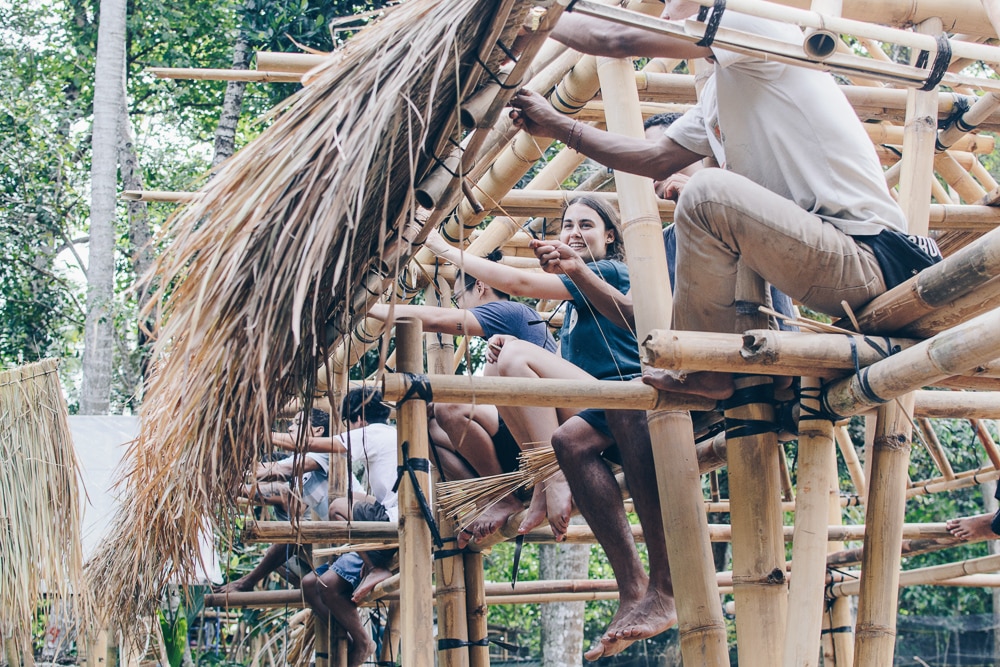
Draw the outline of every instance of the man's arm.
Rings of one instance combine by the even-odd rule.
[[[558,241],[542,241],[532,240],[531,246],[545,271],[552,273],[561,273],[567,276],[601,314],[617,326],[634,331],[634,314],[631,294],[624,294],[604,280],[592,270],[572,248]]]
[[[607,167],[658,180],[662,180],[701,159],[702,155],[688,150],[665,135],[657,141],[630,137],[597,129],[556,111],[545,97],[531,91],[521,89],[509,103],[515,108],[510,113],[515,125],[535,136],[550,137],[564,141],[569,147],[575,149]]]
[[[394,318],[407,317],[413,317],[422,321],[424,332],[442,333],[462,336],[463,335],[483,336],[483,329],[474,315],[469,310],[432,306],[410,305],[396,305],[391,308],[386,304],[376,304],[369,309],[369,316],[382,321],[387,321],[392,310]]]
[[[301,473],[303,474],[321,469],[320,463],[311,457],[293,457],[295,456],[276,461],[259,464],[255,472],[255,476],[260,480],[273,479],[288,479]]]
[[[712,55],[711,48],[698,46],[692,42],[630,26],[622,26],[598,18],[580,15],[570,12],[561,15],[557,24],[552,32],[551,37],[575,50],[591,55],[617,58],[638,57],[659,57],[681,59],[708,58]]]

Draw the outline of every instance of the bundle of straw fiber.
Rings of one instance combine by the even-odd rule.
[[[437,164],[425,148],[440,147],[454,130],[459,93],[470,79],[482,78],[477,60],[485,34],[511,39],[528,7],[494,0],[409,0],[361,33],[308,76],[308,82],[266,132],[231,158],[169,225],[170,246],[157,261],[150,280],[158,286],[163,319],[156,333],[156,370],[147,390],[121,512],[93,564],[100,601],[117,619],[128,620],[154,607],[159,590],[172,572],[187,581],[192,575],[198,535],[219,507],[228,507],[259,444],[267,437],[279,408],[293,395],[310,397],[326,347],[325,324],[336,315],[386,246],[400,246],[394,226],[411,210],[414,184]],[[491,32],[490,20],[505,28]]]
[[[67,419],[67,410],[53,359],[40,362],[0,373],[0,542],[0,634],[11,664],[20,664],[19,655],[31,656],[31,625],[44,592],[50,600],[61,599],[73,616],[82,608],[82,556],[79,472]]]

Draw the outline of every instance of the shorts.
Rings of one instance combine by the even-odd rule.
[[[580,418],[597,431],[610,438],[614,439],[607,423],[605,410],[601,409],[585,409],[575,415]],[[601,456],[611,462],[620,465],[622,464],[621,454],[616,444],[613,444],[603,451]]]
[[[352,590],[356,588],[362,579],[362,575],[365,563],[359,554],[351,552],[342,555],[331,564],[324,564],[314,570],[317,576],[321,576],[331,569],[334,572],[341,578],[350,585]]]
[[[378,501],[354,503],[352,515],[354,521],[381,521],[388,522],[390,519],[384,506]],[[367,552],[368,560],[374,568],[388,568],[396,550],[391,548],[383,550],[375,550]],[[346,581],[348,578],[341,575]]]
[[[519,470],[519,456],[521,451],[519,446],[506,424],[501,419],[499,423],[499,428],[496,434],[491,437],[497,458],[504,473],[509,473]]]

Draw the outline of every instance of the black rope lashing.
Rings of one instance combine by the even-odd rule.
[[[490,641],[487,636],[479,640],[463,640],[455,638],[439,638],[437,642],[437,649],[440,651],[451,650],[473,646],[480,646],[484,647],[489,646]]]
[[[774,433],[780,430],[776,422],[769,420],[735,419],[726,417],[725,421],[726,435],[727,440],[730,439],[749,437],[766,433]]]
[[[698,17],[699,21],[704,22],[708,17],[704,36],[695,45],[705,47],[710,47],[714,41],[721,19],[726,7],[726,0],[715,0],[710,18],[708,15],[709,8],[704,6],[699,10]]]
[[[413,399],[422,400],[429,403],[433,401],[433,395],[428,376],[424,374],[402,373],[406,377],[408,384],[407,390],[402,397],[397,402],[397,406],[402,404],[409,400]]]
[[[725,412],[740,407],[753,404],[766,404],[774,406],[773,383],[766,383],[741,388],[736,390],[731,397],[721,402],[721,407]],[[725,424],[726,438],[730,439],[746,437],[768,433],[774,433],[780,430],[779,426],[775,420],[768,420],[736,418],[725,415]]]
[[[736,389],[730,397],[719,402],[724,411],[752,404],[761,403],[773,404],[773,385],[769,383],[764,383]]]
[[[975,129],[976,126],[966,123],[963,118],[971,107],[971,103],[966,96],[953,93],[953,103],[951,112],[946,116],[940,119],[938,123],[938,130],[942,131],[946,130],[953,125],[963,132],[969,132]],[[950,146],[941,143],[940,135],[936,138],[935,145],[935,150],[940,153],[946,151]]]
[[[952,51],[949,39],[946,34],[942,33],[935,37],[937,45],[937,52],[932,66],[928,75],[920,89],[923,91],[935,90],[943,78],[951,61]],[[926,68],[929,58],[929,53],[925,50],[921,50],[915,63],[916,68]]]
[[[837,626],[839,627],[832,628],[822,629],[820,634],[834,634],[849,633],[853,633],[853,626]]]
[[[832,422],[837,421],[836,416],[825,411],[822,407],[822,401],[823,393],[821,387],[805,387],[798,390],[797,394],[800,407],[800,420],[805,419],[828,421]],[[820,404],[820,408],[814,408],[810,405],[802,404],[802,398],[814,400]]]
[[[516,89],[521,87],[520,82],[513,84],[508,84],[500,80],[498,76],[477,56],[475,58],[475,62],[479,64],[488,77],[501,89],[508,90]],[[504,50],[509,56],[509,51]]]
[[[397,467],[397,479],[391,491],[397,492],[403,477],[404,473],[408,474],[423,517],[429,528],[435,545],[440,549],[444,547],[444,543],[430,507],[416,476],[418,470],[429,474],[431,466],[429,459],[419,458],[410,458],[409,453],[409,441],[404,441],[401,445],[403,464]]]

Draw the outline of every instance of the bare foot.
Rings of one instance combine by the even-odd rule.
[[[457,536],[457,545],[459,549],[465,548],[469,542],[482,540],[502,528],[510,516],[523,509],[523,504],[511,494],[495,504],[473,521],[461,529]]]
[[[518,529],[518,534],[524,534],[539,526],[545,520],[547,512],[547,504],[545,484],[537,484],[534,488],[531,501]]]
[[[620,653],[636,641],[652,637],[666,631],[677,623],[676,609],[673,597],[662,591],[651,588],[643,599],[626,614],[616,617],[608,627],[598,643],[585,653],[585,658],[592,661]]]
[[[546,511],[549,523],[557,542],[564,541],[568,528],[572,510],[572,496],[567,481],[561,471],[546,481]]]
[[[702,396],[719,400],[728,398],[732,395],[734,388],[731,374],[705,371],[701,372],[695,372],[684,375],[661,369],[650,368],[643,371],[642,381],[646,384],[663,391]]]
[[[352,637],[351,646],[347,658],[348,667],[361,667],[365,662],[374,652],[377,646],[375,642],[370,638],[366,636],[360,637]]]
[[[380,567],[371,569],[362,580],[355,589],[352,595],[352,600],[355,604],[359,604],[365,600],[375,587],[376,585],[392,576],[391,571],[385,568]]]
[[[256,583],[251,581],[245,576],[225,584],[213,587],[213,592],[219,594],[227,594],[239,592],[248,592],[253,590]]]
[[[956,537],[965,540],[977,540],[996,539],[1000,536],[993,532],[991,524],[994,515],[986,514],[950,520],[946,522],[946,527],[949,532]]]

